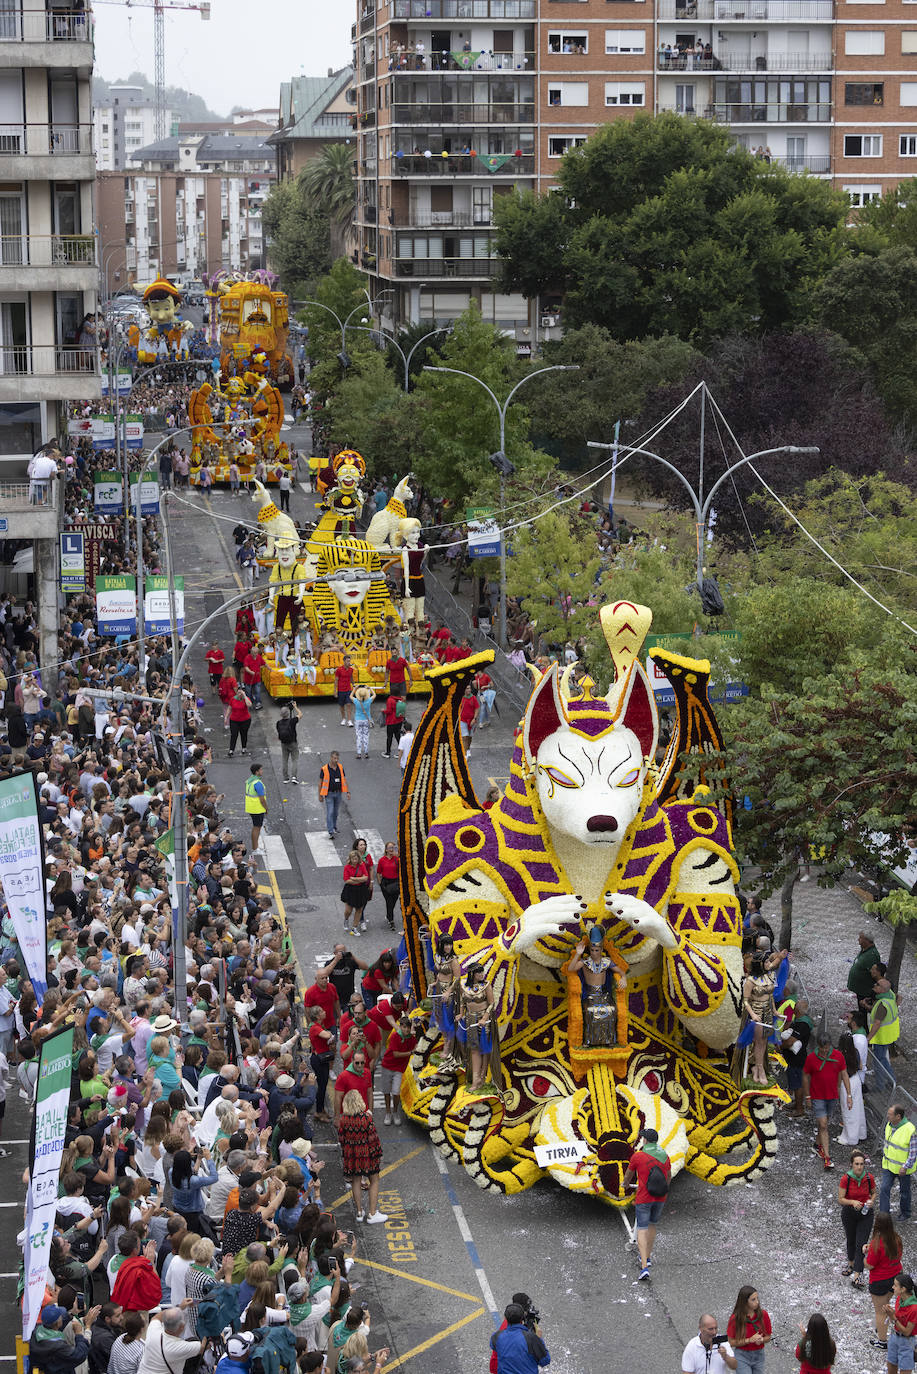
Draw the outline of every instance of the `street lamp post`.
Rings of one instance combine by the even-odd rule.
[[[654,451],[617,442],[611,443],[587,441],[588,447],[615,451],[617,462],[623,450],[628,454],[639,454],[658,462],[668,469],[681,483],[690,497],[695,515],[697,541],[696,564],[696,577],[698,592],[702,589],[704,570],[704,531],[715,495],[724,482],[732,477],[737,470],[757,459],[779,453],[802,455],[818,454],[820,450],[816,447],[784,445],[758,451],[743,457],[729,466],[716,480],[705,495],[703,488],[703,468],[701,468],[700,491],[696,491],[684,474],[673,464]]]
[[[505,500],[505,478],[516,470],[505,455],[505,426],[507,410],[515,394],[524,384],[537,377],[559,370],[567,371],[580,370],[578,365],[553,365],[540,368],[524,376],[512,389],[502,404],[488,385],[475,375],[456,368],[425,366],[425,371],[458,375],[474,381],[486,391],[496,407],[499,419],[499,450],[489,458],[499,472],[500,482],[500,582],[499,605],[499,641],[501,649],[507,650],[506,603],[506,533],[504,528]]]
[[[452,325],[444,326],[429,332],[415,342],[406,355],[396,338],[379,327],[355,325],[349,328],[362,332],[368,332],[372,335],[378,335],[396,349],[402,360],[404,367],[404,390],[408,393],[410,375],[409,371],[411,359],[416,351],[423,343],[441,333],[447,333],[451,331]]]

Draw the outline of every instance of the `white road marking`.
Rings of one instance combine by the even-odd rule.
[[[319,868],[342,867],[342,861],[333,840],[324,831],[311,831],[304,834],[312,855],[314,864]]]
[[[284,870],[290,870],[292,866],[280,835],[262,834],[261,845],[264,851],[265,865],[269,869],[277,871]]]
[[[478,1284],[485,1302],[493,1318],[496,1327],[498,1319],[498,1311],[492,1290],[480,1260],[476,1245],[466,1218],[450,1179],[446,1163],[436,1148],[431,1144],[431,1150],[458,1227],[473,1267]]]
[[[385,844],[379,831],[375,829],[360,827],[355,830],[354,839],[362,838],[366,840],[369,852],[375,863],[384,853]]]

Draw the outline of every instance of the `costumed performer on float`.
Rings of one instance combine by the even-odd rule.
[[[604,931],[594,924],[588,934],[589,954],[585,953],[587,943],[585,939],[580,940],[567,967],[568,974],[578,973],[582,987],[583,1044],[588,1047],[615,1045],[617,1040],[617,1013],[615,989],[626,990],[627,980],[621,973],[615,974],[613,962],[604,951]]]
[[[499,1039],[494,992],[487,979],[484,964],[472,962],[460,984],[461,1017],[458,1027],[458,1037],[465,1047],[466,1089],[470,1092],[484,1092],[499,1093],[501,1084]]]
[[[433,979],[428,988],[432,1021],[442,1035],[443,1046],[439,1062],[440,1069],[455,1068],[456,1008],[461,980],[461,967],[458,959],[455,955],[453,941],[447,934],[437,937],[433,965]]]
[[[406,625],[413,621],[416,626],[423,624],[425,601],[424,564],[427,551],[426,546],[420,543],[421,523],[416,518],[402,521],[404,538],[401,555],[405,594],[402,606],[402,621]]]
[[[737,1082],[741,1080],[745,1049],[752,1044],[754,1058],[752,1076],[754,1082],[763,1086],[770,1082],[767,1067],[767,1044],[779,1046],[780,1038],[776,1024],[776,1006],[781,999],[789,974],[789,962],[788,951],[784,949],[768,955],[758,951],[753,954],[748,975],[743,982],[743,1003],[745,1019],[737,1039],[733,1067]]]

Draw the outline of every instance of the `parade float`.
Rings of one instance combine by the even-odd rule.
[[[335,670],[348,661],[354,672],[353,686],[367,685],[381,692],[386,687],[388,664],[409,613],[423,615],[423,549],[419,543],[419,521],[407,519],[405,503],[412,495],[407,478],[399,484],[385,508],[374,516],[363,537],[357,527],[365,500],[360,484],[367,468],[360,454],[345,449],[334,456],[323,473],[320,516],[305,538],[290,517],[279,510],[263,485],[255,480],[252,490],[258,503],[259,562],[270,567],[268,585],[271,632],[262,646],[265,662],[261,681],[273,698],[324,697],[336,694]],[[386,573],[403,570],[408,548],[419,562],[412,593],[401,606]],[[407,693],[427,695],[429,687],[424,671],[434,660],[425,654],[408,666]]]
[[[683,1168],[714,1185],[752,1181],[768,1168],[777,1151],[776,1105],[789,1099],[776,1084],[753,1088],[732,1076],[727,1051],[739,1034],[742,999],[741,919],[720,733],[707,697],[709,664],[653,649],[650,656],[666,671],[677,700],[677,725],[662,762],[656,764],[658,725],[653,693],[638,657],[652,620],[648,609],[623,602],[601,610],[601,622],[616,671],[607,696],[553,667],[539,678],[525,710],[504,795],[487,811],[477,800],[458,735],[458,711],[465,687],[492,655],[484,653],[428,672],[433,692],[410,751],[399,806],[400,881],[409,986],[423,1030],[401,1089],[405,1111],[483,1190],[516,1194],[548,1175],[564,1187],[621,1207],[632,1198],[622,1185],[627,1162],[644,1127],[655,1127],[676,1175]]]

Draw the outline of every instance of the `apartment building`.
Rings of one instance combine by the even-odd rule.
[[[93,59],[92,23],[82,8],[72,11],[55,3],[55,8],[24,4],[4,9],[0,19],[0,363],[0,456],[7,471],[13,470],[45,440],[66,430],[66,401],[91,399],[100,395],[98,365],[91,334],[83,324],[96,310],[98,275],[93,209],[94,168],[90,100],[90,83]]]
[[[101,171],[123,170],[137,151],[155,140],[156,106],[142,88],[128,85],[111,86],[108,100],[93,107],[94,141],[97,168]],[[174,135],[179,132],[176,113],[166,109],[166,126]]]
[[[358,205],[356,262],[373,277],[375,294],[390,292],[395,320],[449,319],[477,299],[484,315],[514,334],[522,354],[556,331],[558,302],[502,295],[493,289],[492,211],[495,200],[516,188],[545,190],[554,182],[561,157],[604,123],[643,110],[710,118],[729,127],[737,143],[791,169],[828,179],[860,205],[917,171],[917,11],[914,0],[382,0],[360,0],[352,31],[355,59]]]
[[[244,272],[265,265],[261,210],[275,176],[274,150],[260,137],[197,134],[170,138],[138,150],[130,167],[122,173],[99,173],[97,194],[99,230],[106,257],[106,278],[110,288],[135,282],[145,284],[160,274],[196,277],[225,268]]]

